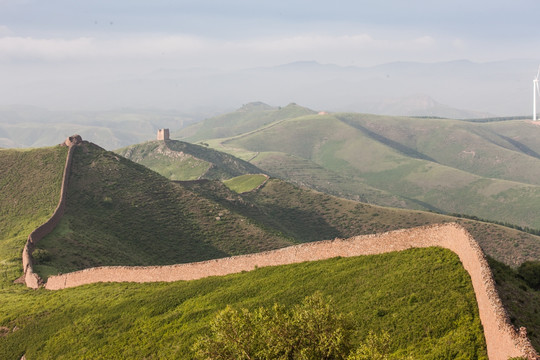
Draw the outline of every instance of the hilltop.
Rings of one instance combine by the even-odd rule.
[[[182,138],[190,142],[197,142],[204,139],[223,138],[240,134],[255,130],[277,121],[316,113],[315,111],[292,103],[284,107],[273,107],[260,102],[248,103],[232,113],[222,115],[210,118],[198,123],[192,125],[171,134],[172,138]]]
[[[473,215],[486,219],[540,229],[540,221],[537,217],[540,195],[540,146],[536,140],[540,132],[540,127],[526,120],[470,121],[441,119],[382,116],[362,114],[337,113],[321,115],[306,115],[278,120],[261,128],[230,137],[200,140],[215,148],[247,159],[270,175],[335,195],[380,205]]]
[[[179,180],[216,179],[223,180],[232,178],[241,175],[256,173],[262,173],[262,171],[252,164],[225,153],[203,146],[175,140],[158,141],[156,140],[130,146],[116,150],[115,152],[130,160],[143,165],[172,180]]]

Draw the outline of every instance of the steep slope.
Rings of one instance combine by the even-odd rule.
[[[291,245],[291,240],[264,228],[236,213],[232,212],[205,198],[194,194],[182,185],[171,181],[144,167],[89,143],[77,147],[74,155],[65,213],[58,227],[38,244],[38,250],[45,254],[38,261],[37,272],[45,276],[50,273],[65,272],[101,265],[142,265],[171,264],[203,260],[243,253],[256,252]]]
[[[0,288],[11,282],[21,275],[21,252],[28,236],[31,232],[49,218],[57,205],[60,193],[60,187],[67,151],[66,147],[55,146],[46,148],[26,150],[0,150]]]
[[[224,180],[241,175],[261,173],[262,171],[252,164],[225,153],[203,146],[175,140],[167,140],[165,141],[152,141],[129,146],[121,149],[115,150],[115,152],[130,160],[143,165],[172,180],[181,180],[214,179]]]
[[[346,238],[357,235],[370,234],[437,223],[458,222],[470,232],[488,255],[504,263],[516,267],[526,260],[540,260],[540,237],[503,226],[469,219],[464,219],[428,212],[382,207],[339,198],[296,186],[278,179],[270,179],[263,187],[256,191],[236,196],[220,182],[194,182],[186,185],[192,191],[204,197],[210,198],[232,211],[241,213],[270,228],[275,229],[298,242],[307,242],[337,238]]]

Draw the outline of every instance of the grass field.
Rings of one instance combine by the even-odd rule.
[[[416,359],[486,359],[485,345],[470,279],[455,254],[443,249],[429,248],[381,255],[352,258],[338,258],[324,261],[258,269],[252,272],[187,282],[152,284],[99,284],[55,292],[26,290],[19,286],[3,290],[0,299],[0,328],[5,333],[0,338],[0,359],[19,359],[24,354],[29,358],[58,359],[76,358],[81,359],[189,358],[191,346],[197,336],[208,331],[209,320],[227,305],[252,309],[259,306],[270,306],[276,302],[290,307],[317,290],[332,298],[338,311],[354,319],[355,343],[360,343],[370,332],[388,331],[391,336],[389,345],[392,353],[404,357],[409,355]]]
[[[223,182],[228,188],[237,193],[243,193],[251,191],[262,185],[267,179],[267,176],[260,174],[247,174],[243,175],[230,179],[226,180]]]

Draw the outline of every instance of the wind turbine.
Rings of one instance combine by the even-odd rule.
[[[538,81],[539,81],[540,71],[540,66],[537,73],[537,74],[534,80],[533,81],[533,121],[537,121],[536,101],[538,96],[540,96],[540,89]]]

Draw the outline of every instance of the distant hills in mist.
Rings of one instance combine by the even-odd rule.
[[[156,69],[146,73],[120,74],[96,76],[90,81],[82,74],[73,74],[69,78],[44,80],[20,84],[14,79],[2,79],[16,83],[13,88],[0,94],[2,104],[28,104],[50,109],[116,109],[120,108],[151,109],[169,109],[201,118],[232,110],[242,104],[260,100],[273,105],[295,102],[316,110],[374,113],[386,115],[433,116],[456,118],[473,118],[487,116],[506,116],[527,115],[532,112],[531,80],[535,77],[539,60],[512,60],[484,63],[460,60],[440,63],[397,62],[368,67],[322,64],[312,61],[295,62],[277,66],[235,70],[199,69]]]

